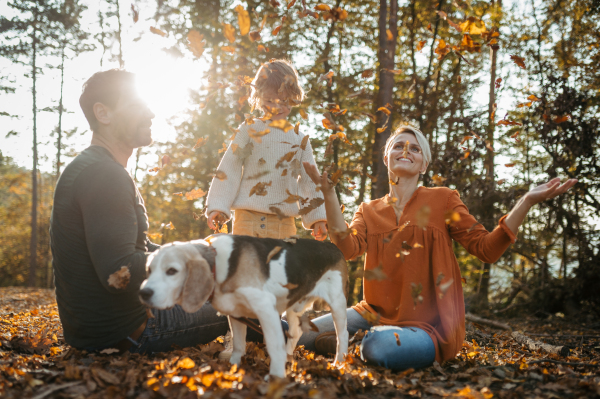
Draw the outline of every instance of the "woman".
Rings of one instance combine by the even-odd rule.
[[[320,174],[315,166],[305,163],[304,168],[312,180],[320,186],[324,195],[328,226],[332,240],[349,260],[366,252],[365,271],[373,271],[363,280],[364,300],[347,310],[349,334],[353,335],[358,329],[369,330],[361,345],[361,355],[365,361],[396,370],[427,367],[435,360],[439,362],[453,359],[461,349],[465,334],[464,301],[459,267],[452,248],[452,238],[463,245],[468,252],[485,262],[494,263],[515,240],[517,231],[531,206],[564,193],[578,181],[571,179],[561,185],[558,177],[533,189],[524,196],[509,213],[501,218],[497,227],[490,233],[471,216],[456,191],[445,187],[435,188],[417,187],[419,175],[425,173],[431,161],[431,154],[427,139],[419,130],[402,125],[387,139],[383,158],[390,178],[390,191],[385,197],[361,204],[350,225],[351,234],[334,234],[348,231],[333,186],[328,182],[327,173]],[[303,335],[298,344],[321,353],[335,351],[335,338],[332,320],[329,315],[313,320],[321,334],[309,332]],[[367,319],[382,324],[372,328]]]

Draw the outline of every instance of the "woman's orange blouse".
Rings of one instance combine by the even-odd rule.
[[[398,224],[394,209],[387,203],[389,196],[361,204],[354,216],[350,227],[356,230],[357,234],[351,234],[337,244],[347,260],[355,258],[366,252],[365,270],[372,270],[381,265],[388,278],[383,280],[373,279],[364,279],[364,299],[353,307],[360,313],[367,312],[380,315],[380,324],[421,328],[430,335],[436,348],[436,361],[441,362],[454,358],[460,350],[465,336],[465,310],[460,270],[452,246],[452,239],[458,241],[471,254],[488,263],[495,263],[516,237],[504,222],[505,216],[500,219],[499,226],[490,233],[469,214],[457,191],[446,188],[431,188],[419,187],[406,205]],[[461,219],[447,224],[453,210]],[[407,255],[403,242],[413,247]],[[427,219],[427,207],[431,211]]]

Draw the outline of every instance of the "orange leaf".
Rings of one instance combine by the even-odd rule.
[[[253,42],[261,39],[261,37],[260,32],[256,31],[253,31],[249,32],[249,39]]]
[[[185,193],[185,196],[186,200],[192,200],[197,199],[202,197],[207,193],[202,190],[203,189],[197,188],[199,189],[194,189],[190,191]]]
[[[386,115],[390,115],[391,113],[391,112],[388,108],[384,107],[381,107],[377,109],[377,111],[381,111],[385,113]]]
[[[423,48],[426,43],[426,40],[423,40],[418,42],[416,50],[420,52]]]
[[[188,46],[190,50],[191,50],[195,57],[199,57],[203,54],[205,42],[202,34],[195,30],[191,30],[187,36]]]
[[[279,32],[281,29],[281,25],[280,25],[276,27],[272,30],[271,34],[274,36],[277,36]]]
[[[572,117],[569,115],[563,115],[565,116],[555,117],[553,120],[554,123],[559,124],[567,121]]]
[[[516,55],[511,55],[510,58],[516,65],[523,69],[526,69],[526,66],[524,62],[524,58],[520,57]]]
[[[196,143],[192,149],[193,150],[194,150],[203,146],[208,140],[208,138],[206,137],[202,138],[199,138]]]
[[[235,48],[231,46],[222,46],[221,49],[222,50],[226,52],[230,52],[231,54],[235,53]]]
[[[237,5],[234,9],[234,11],[238,13],[238,24],[240,29],[240,33],[243,37],[245,35],[249,32],[250,26],[250,19],[248,11],[244,9],[245,8],[241,5]]]
[[[234,27],[230,24],[224,24],[223,27],[224,28],[223,31],[224,35],[229,42],[232,43],[235,41],[235,31]]]
[[[393,39],[393,35],[390,29],[386,29],[387,40],[390,41],[394,40]]]
[[[301,142],[300,147],[303,150],[305,150],[307,145],[309,141],[309,136],[307,135],[305,135]]]
[[[313,8],[317,11],[331,11],[331,9],[328,5],[324,4],[319,4]]]

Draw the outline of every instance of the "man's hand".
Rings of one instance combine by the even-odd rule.
[[[326,239],[327,235],[327,226],[325,222],[321,221],[320,221],[313,224],[313,230],[311,234],[312,235],[314,236],[316,240],[322,241]]]
[[[227,221],[227,216],[223,213],[219,211],[214,211],[209,214],[209,215],[207,219],[207,223],[209,228],[213,230],[217,229],[215,222],[221,224],[226,221]]]

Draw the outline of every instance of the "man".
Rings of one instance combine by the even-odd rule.
[[[93,132],[91,145],[80,154],[65,168],[56,186],[50,229],[57,302],[66,342],[79,349],[98,350],[109,348],[141,353],[169,350],[173,344],[183,347],[209,342],[228,331],[227,317],[218,317],[210,304],[205,304],[199,312],[187,315],[179,306],[168,310],[154,310],[154,317],[148,318],[146,309],[137,297],[140,284],[146,278],[146,253],[160,248],[149,241],[146,235],[149,225],[143,199],[125,168],[134,149],[152,144],[151,129],[153,114],[136,92],[134,74],[121,70],[110,70],[96,73],[84,84],[80,104]],[[124,266],[128,269],[129,281],[121,288],[119,284],[109,283],[109,277]]]

